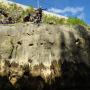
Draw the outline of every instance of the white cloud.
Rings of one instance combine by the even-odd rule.
[[[52,8],[48,9],[49,12],[57,13],[58,14],[62,14],[66,16],[67,14],[67,17],[69,13],[71,15],[77,17],[81,19],[84,19],[85,14],[84,13],[84,7],[65,7],[64,9]]]
[[[60,14],[59,13],[63,14],[66,13],[78,14],[76,13],[84,11],[84,7],[67,7],[63,9],[53,8],[48,9],[48,11],[56,13]]]

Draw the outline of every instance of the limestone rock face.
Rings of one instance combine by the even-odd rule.
[[[29,23],[21,24],[20,22],[19,24],[11,25],[0,25],[0,77],[7,77],[10,82],[12,85],[16,85],[16,84],[22,77],[29,81],[29,77],[28,78],[29,75],[33,77],[40,77],[45,80],[45,82],[51,81],[55,79],[56,78],[66,78],[66,84],[70,81],[67,79],[74,77],[75,74],[75,77],[77,73],[83,77],[83,74],[86,79],[90,73],[86,70],[89,70],[90,64],[90,32],[86,27],[79,25],[75,26],[61,25],[52,25],[42,24],[39,26]],[[37,90],[42,90],[43,87],[45,87],[41,84],[40,83],[41,87],[37,86],[37,88],[42,88],[40,89],[34,89]],[[61,80],[60,82],[64,82],[63,83],[65,82]],[[68,78],[64,77],[67,76],[68,76]],[[34,81],[34,79],[32,80],[30,79],[32,81]],[[61,83],[61,85],[65,85],[63,84]],[[25,89],[21,89],[19,90],[23,90]],[[30,83],[29,87],[31,85]]]

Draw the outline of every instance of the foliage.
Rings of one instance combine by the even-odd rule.
[[[36,12],[35,11],[33,7],[32,6],[28,6],[30,7],[25,10],[25,14],[32,13]]]
[[[49,15],[43,15],[43,21],[44,23],[55,24],[68,24],[75,25],[80,24],[78,25],[83,25],[87,26],[87,24],[82,20],[78,18],[70,17],[68,19],[62,18],[57,17]]]
[[[31,13],[33,15],[35,13],[35,9],[31,6],[28,6],[30,7],[25,10],[21,7],[15,4],[11,4],[7,6],[5,4],[1,3],[0,4],[0,8],[4,9],[7,14],[8,12],[8,16],[14,18],[15,21],[18,22],[23,22],[23,18],[27,15],[29,14],[27,13]],[[61,18],[54,16],[43,14],[42,22],[44,23],[53,24],[70,24],[74,25],[78,24],[83,25],[87,25],[83,20],[76,18],[69,17],[68,19],[62,18]]]
[[[10,17],[15,18],[13,19],[17,22],[20,21],[23,11],[23,9],[15,4],[9,4],[8,6],[2,3],[0,3],[0,8],[4,10],[8,15],[8,17]]]
[[[67,24],[77,25],[78,24],[83,25],[87,25],[84,21],[78,18],[69,17],[67,21]]]
[[[44,23],[53,24],[64,24],[65,23],[65,19],[63,18],[59,18],[54,16],[48,15],[44,15],[43,13],[43,21]]]
[[[90,25],[88,25],[88,30],[90,30]]]

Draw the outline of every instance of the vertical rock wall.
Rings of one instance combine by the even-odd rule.
[[[1,83],[0,88],[3,88],[2,80],[5,79],[5,81],[10,83],[6,87],[12,86],[12,89],[16,84],[16,89],[24,90],[25,86],[28,90],[31,88],[31,90],[40,90],[44,89],[46,90],[51,88],[52,87],[54,88],[52,90],[59,90],[60,87],[67,86],[76,86],[80,85],[83,80],[87,83],[88,83],[90,72],[89,74],[90,66],[90,31],[88,31],[86,27],[79,25],[75,26],[61,25],[63,26],[53,25],[47,25],[43,24],[38,27],[37,25],[32,24],[28,23],[24,24],[19,23],[21,24],[9,25],[0,25],[0,75],[1,79],[0,82]],[[44,84],[49,82],[52,86],[50,87],[46,84]],[[79,83],[75,83],[80,79],[81,77],[81,81]],[[23,84],[27,82],[27,85]],[[56,87],[55,85],[57,85],[57,89]],[[36,84],[39,83],[39,85]],[[3,90],[5,89],[0,89]]]

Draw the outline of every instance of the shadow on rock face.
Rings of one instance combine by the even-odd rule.
[[[16,88],[11,84],[6,76],[2,77],[0,77],[0,90],[16,90]]]
[[[0,90],[58,90],[62,89],[75,88],[89,88],[90,84],[90,68],[88,67],[83,63],[75,63],[64,61],[61,68],[62,68],[62,77],[60,78],[61,77],[55,78],[55,79],[51,84],[45,83],[45,82],[40,76],[36,77],[34,77],[28,74],[28,72],[25,72],[23,76],[18,80],[14,86],[11,84],[6,76],[4,77],[0,77]]]
[[[69,31],[70,43],[71,43],[68,47],[67,44],[65,41],[65,36],[63,32],[61,36],[60,35],[61,40],[60,45],[60,49],[63,51],[60,53],[61,59],[60,63],[61,62],[62,63],[61,67],[62,73],[62,77],[56,78],[55,82],[52,84],[53,88],[52,90],[60,90],[60,88],[75,88],[79,87],[80,88],[84,87],[86,88],[90,88],[90,66],[89,61],[90,63],[88,56],[90,56],[89,54],[90,50],[89,49],[85,49],[87,50],[87,53],[84,48],[90,48],[89,45],[90,47],[89,37],[90,37],[87,32],[85,28],[83,26],[79,26],[77,27],[78,29],[77,31],[82,38],[85,39],[87,44],[83,47],[80,46],[80,44],[83,44],[81,42],[77,44],[75,43],[80,41],[78,39],[77,41],[74,35],[74,33],[70,32]],[[87,54],[83,54],[86,52]],[[85,55],[84,57],[82,56]]]
[[[89,73],[90,69],[89,67],[88,67],[83,63],[77,63],[67,62],[65,61],[62,65],[62,72],[63,70],[62,81],[60,81],[64,84],[60,86],[67,87],[89,87],[90,85],[90,76],[89,78],[90,74],[90,71]]]
[[[41,77],[37,76],[39,77],[33,77],[25,75],[21,77],[14,86],[10,83],[7,77],[0,77],[0,90],[43,90],[44,89],[44,85],[45,85],[44,81]]]
[[[20,89],[21,90],[43,90],[44,89],[44,85],[45,85],[44,81],[40,76],[36,77],[33,77],[25,75],[23,77],[19,79],[16,85],[16,87]]]

